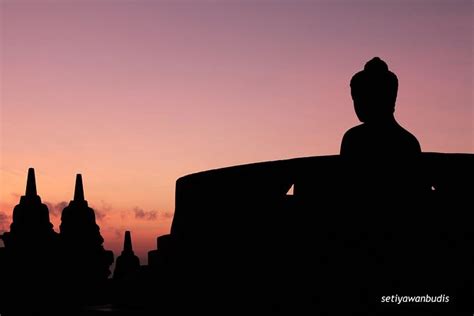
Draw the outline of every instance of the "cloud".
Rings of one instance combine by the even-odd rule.
[[[139,207],[135,207],[132,211],[121,211],[120,213],[120,217],[122,221],[126,221],[129,220],[130,216],[134,216],[135,219],[146,220],[154,220],[160,218],[168,219],[172,219],[174,215],[174,212],[170,212],[162,211],[164,212],[154,211],[146,211],[143,209]],[[133,211],[133,215],[131,214]]]
[[[49,210],[51,216],[56,217],[60,217],[63,209],[68,205],[68,202],[64,201],[57,203],[53,203],[45,201],[44,204],[46,204]]]
[[[104,225],[106,226],[102,227],[101,231],[104,232],[114,240],[122,240],[125,230],[124,226],[116,227],[108,225]]]
[[[124,221],[128,219],[129,215],[129,211],[121,211],[120,214],[121,220]]]
[[[100,207],[92,207],[94,210],[96,217],[97,220],[102,221],[104,220],[108,213],[112,210],[112,206],[104,201],[105,200],[101,200],[101,202]]]
[[[113,237],[111,237],[115,240],[121,240],[123,235],[124,229],[123,227],[119,228],[112,227],[108,226],[110,227],[106,227],[106,230],[110,232]]]
[[[19,201],[21,197],[21,194],[15,193],[11,193],[11,195],[14,199]]]
[[[117,229],[117,228],[113,230],[114,234],[114,238],[116,239],[120,239],[122,238],[123,230],[124,229]]]
[[[105,218],[107,214],[106,215],[106,211],[97,209],[98,208],[94,208],[95,215],[97,220],[101,221]]]
[[[69,203],[65,201],[63,201],[58,203],[54,203],[46,201],[43,203],[46,204],[49,210],[51,216],[56,218],[60,217],[64,208],[69,205]],[[95,215],[97,220],[101,221],[105,218],[107,214],[111,209],[109,205],[102,201],[101,203],[101,207],[99,208],[91,207],[94,209]]]
[[[174,214],[174,212],[162,212],[162,217],[165,218],[173,218]]]
[[[136,207],[133,210],[135,214],[135,218],[140,219],[147,220],[152,221],[150,220],[154,220],[157,218],[158,212],[156,211],[144,211],[143,209]]]
[[[5,231],[7,231],[11,220],[11,217],[4,212],[0,211],[0,233],[2,233]]]

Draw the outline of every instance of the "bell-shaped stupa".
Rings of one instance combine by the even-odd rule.
[[[57,236],[53,229],[53,225],[50,221],[48,207],[41,202],[41,198],[37,193],[35,174],[34,168],[29,168],[28,173],[25,195],[20,197],[20,203],[14,207],[12,222],[10,226],[10,232],[5,233],[3,237],[5,247],[15,251],[34,249],[38,249],[38,245],[41,249],[50,248],[55,241]]]
[[[75,247],[90,249],[92,247],[101,247],[104,240],[103,239],[100,233],[100,229],[96,222],[95,213],[93,209],[89,207],[87,202],[84,197],[84,191],[82,178],[82,174],[77,174],[74,193],[74,197],[67,207],[64,208],[62,212],[60,229],[61,239]]]
[[[75,274],[80,282],[93,282],[106,280],[110,273],[109,268],[113,261],[113,253],[104,249],[103,244],[104,240],[100,233],[100,227],[97,225],[94,210],[88,204],[84,197],[84,190],[83,186],[82,175],[78,174],[76,178],[74,197],[68,206],[63,209],[61,217],[60,234],[62,246],[68,268],[73,269]]]
[[[29,168],[25,195],[21,196],[19,204],[14,207],[10,231],[4,233],[2,237],[5,247],[0,250],[0,278],[1,282],[0,299],[0,313],[2,309],[14,311],[18,315],[27,315],[31,313],[31,309],[36,308],[35,312],[49,300],[43,291],[47,284],[58,284],[56,273],[59,259],[58,234],[53,230],[53,226],[50,221],[48,208],[41,200],[37,193],[34,168]],[[22,302],[28,302],[28,304],[17,304],[19,297]]]
[[[134,254],[132,246],[131,235],[130,231],[126,231],[125,233],[123,250],[121,254],[117,259],[114,274],[114,279],[120,279],[125,278],[128,276],[132,276],[139,270],[140,266],[140,262],[138,257]]]

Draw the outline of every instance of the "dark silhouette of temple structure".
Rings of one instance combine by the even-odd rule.
[[[36,182],[34,168],[29,168],[28,173],[25,195],[20,197],[20,203],[13,209],[13,221],[10,227],[10,232],[4,233],[3,238],[6,249],[10,249],[14,252],[21,252],[25,250],[29,251],[39,246],[42,248],[54,245],[57,240],[57,233],[54,232],[52,223],[49,218],[49,211],[46,205],[41,202],[41,198],[37,194]]]
[[[130,277],[134,277],[137,272],[139,271],[140,267],[140,262],[138,257],[134,254],[132,246],[131,234],[130,231],[126,231],[125,233],[123,250],[120,256],[117,258],[114,273],[114,279],[120,279]]]
[[[0,257],[0,278],[2,285],[0,289],[1,307],[7,310],[13,309],[21,314],[28,311],[28,306],[35,305],[39,309],[48,305],[42,298],[41,294],[45,285],[56,281],[55,274],[55,268],[60,258],[58,252],[59,236],[54,230],[50,221],[48,207],[41,202],[40,196],[38,196],[34,169],[30,168],[28,172],[27,182],[25,195],[20,197],[20,203],[13,209],[13,220],[10,226],[10,231],[1,235],[5,246]],[[14,302],[22,298],[29,298],[29,304],[18,305]]]
[[[176,206],[170,234],[157,238],[157,249],[149,252],[149,266],[141,266],[133,251],[130,232],[125,234],[124,250],[118,258],[114,278],[104,283],[111,257],[104,249],[93,211],[84,199],[82,178],[77,176],[74,199],[63,211],[60,234],[53,232],[47,208],[37,195],[33,169],[29,170],[26,193],[15,208],[11,230],[2,236],[6,248],[0,248],[0,311],[6,315],[27,314],[33,310],[51,314],[51,299],[41,288],[52,282],[59,285],[59,314],[67,313],[74,307],[112,302],[119,314],[181,313],[188,310],[214,312],[226,310],[237,312],[254,311],[273,314],[314,313],[369,315],[457,315],[470,310],[473,296],[474,234],[470,219],[474,185],[473,154],[421,153],[417,160],[402,160],[399,165],[406,183],[420,183],[412,191],[393,190],[392,179],[379,176],[378,166],[337,156],[310,157],[238,166],[208,171],[181,177],[176,184]],[[381,304],[381,296],[394,295],[443,295],[451,297],[449,303],[425,304]],[[30,303],[26,306],[16,304],[18,297]],[[286,194],[293,185],[294,195]]]
[[[315,313],[362,315],[452,315],[469,312],[474,296],[474,229],[469,220],[474,188],[474,154],[423,153],[412,159],[400,159],[392,165],[378,165],[372,160],[365,161],[338,156],[311,157],[238,166],[192,174],[178,179],[176,186],[176,208],[168,243],[174,245],[166,252],[158,242],[158,250],[151,254],[168,254],[173,263],[168,271],[170,292],[180,292],[178,300],[207,311],[231,310],[243,312],[250,310],[266,313],[298,314]],[[446,304],[389,304],[380,302],[383,295],[448,295],[452,299]],[[292,185],[295,194],[286,195]],[[172,304],[171,309],[175,310],[180,307]]]
[[[76,180],[73,200],[62,211],[60,228],[61,250],[63,257],[63,266],[66,268],[62,272],[64,279],[77,286],[90,288],[89,297],[98,296],[100,293],[91,294],[93,288],[101,288],[107,280],[110,273],[109,267],[113,262],[114,258],[112,251],[106,251],[103,246],[103,238],[100,233],[100,229],[96,222],[95,213],[93,209],[88,206],[88,202],[85,200],[82,175],[78,173]]]
[[[5,247],[0,249],[0,278],[2,286],[0,288],[0,312],[15,315],[23,315],[61,312],[62,309],[101,301],[102,291],[106,284],[107,278],[110,273],[109,268],[113,261],[113,252],[104,250],[102,245],[103,241],[96,223],[94,211],[88,205],[84,198],[82,179],[81,175],[77,175],[74,199],[63,211],[61,219],[60,234],[56,233],[50,220],[48,207],[43,203],[37,193],[34,168],[29,168],[25,195],[21,197],[20,202],[13,210],[13,219],[9,232],[5,232],[1,237],[4,242]],[[51,300],[50,293],[43,288],[51,287],[51,283],[61,289],[55,296],[56,300]],[[88,291],[77,291],[86,287]]]
[[[161,267],[165,267],[169,265],[172,254],[173,248],[173,238],[169,235],[164,235],[157,238],[157,248],[148,252],[148,264],[151,268],[155,268],[157,269]]]

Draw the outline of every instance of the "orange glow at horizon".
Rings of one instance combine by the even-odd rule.
[[[400,84],[396,110],[397,120],[418,138],[424,151],[453,152],[474,152],[472,5],[471,1],[357,1],[194,2],[104,1],[45,1],[31,2],[6,0],[0,3],[0,232],[8,230],[13,209],[24,192],[28,167],[35,167],[38,193],[48,206],[55,231],[59,230],[61,206],[73,199],[75,173],[83,174],[86,199],[96,212],[106,248],[120,254],[125,230],[131,230],[134,249],[145,264],[147,251],[156,248],[156,237],[169,232],[174,210],[174,186],[177,179],[189,173],[233,165],[306,156],[337,154],[342,136],[347,129],[359,123],[353,110],[348,81],[371,57],[380,56],[398,76]]]

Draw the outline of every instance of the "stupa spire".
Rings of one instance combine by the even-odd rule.
[[[34,168],[29,168],[28,171],[27,182],[25,196],[28,197],[33,197],[37,196],[36,182],[35,177],[35,173]]]
[[[74,201],[80,202],[85,200],[84,195],[83,183],[81,174],[77,174],[76,177],[75,188],[74,197]]]
[[[124,242],[123,252],[129,253],[133,253],[132,243],[131,238],[131,233],[130,231],[126,231],[125,233]]]

